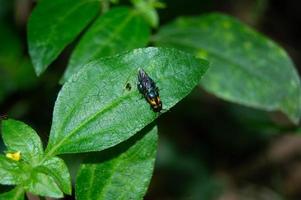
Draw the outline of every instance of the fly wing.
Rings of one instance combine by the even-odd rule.
[[[144,70],[140,68],[138,72],[138,81],[141,82],[146,78],[144,77],[147,77],[148,76]]]
[[[144,70],[140,68],[138,72],[138,81],[140,85],[140,88],[147,91],[156,91],[156,92],[158,91],[155,83],[152,79]]]
[[[141,89],[146,90],[150,89],[152,85],[151,84],[150,78],[146,72],[142,69],[139,69],[138,74],[138,81],[141,87]]]

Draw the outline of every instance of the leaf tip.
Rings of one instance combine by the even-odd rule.
[[[34,66],[34,70],[36,75],[37,76],[39,77],[45,70],[47,66],[42,66],[44,65],[40,64],[40,61],[37,61],[33,59],[35,58],[31,57],[33,68]]]

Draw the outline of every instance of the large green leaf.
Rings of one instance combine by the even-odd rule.
[[[21,187],[17,187],[5,193],[1,194],[0,195],[0,200],[23,200],[24,198],[24,189]]]
[[[299,119],[301,110],[300,97],[301,99],[300,85],[300,81],[296,71],[292,62],[284,50],[269,39],[263,36],[235,19],[231,17],[220,14],[210,14],[205,16],[186,18],[181,18],[170,24],[162,28],[154,38],[157,45],[162,46],[174,47],[191,52],[200,57],[208,59],[211,64],[210,69],[202,81],[202,84],[206,90],[224,99],[245,105],[270,111],[275,110],[280,110],[287,114],[293,122],[297,123]]]
[[[104,59],[100,59],[90,63],[66,82],[59,94],[55,104],[52,124],[49,142],[46,150],[48,156],[63,153],[69,153],[93,151],[99,151],[113,146],[127,139],[140,130],[160,115],[152,111],[149,105],[142,97],[136,88],[138,68],[143,68],[154,80],[159,88],[164,110],[168,110],[188,94],[198,83],[208,67],[207,61],[197,59],[193,56],[177,50],[162,48],[145,48],[143,49],[137,49],[128,53]]]
[[[135,200],[142,199],[148,187],[152,175],[156,153],[158,136],[157,138],[157,129],[153,128],[149,133],[143,132],[136,135],[128,141],[111,149],[108,151],[101,152],[98,156],[103,158],[102,163],[95,163],[83,164],[80,168],[76,183],[76,196],[78,200],[92,200],[97,199],[112,200],[131,199]],[[121,153],[116,153],[117,151],[121,151]]]
[[[22,159],[29,162],[32,165],[38,164],[38,163],[41,159],[43,155],[43,149],[41,141],[39,137],[35,131],[29,126],[22,122],[10,119],[2,121],[2,134],[3,140],[5,144],[9,151],[14,151],[12,152],[20,151]]]
[[[36,73],[39,75],[45,70],[50,63],[56,59],[56,58],[67,45],[73,41],[76,37],[88,24],[96,15],[98,12],[100,4],[98,0],[42,0],[44,1],[39,1],[30,18],[28,26],[28,39],[29,51]]]
[[[80,41],[72,54],[69,64],[66,71],[64,75],[64,80],[67,80],[73,74],[78,71],[89,61],[96,58],[113,55],[119,52],[145,46],[149,40],[150,29],[144,20],[140,17],[136,11],[128,8],[122,7],[118,7],[120,8],[115,8],[109,11],[104,15],[99,17],[88,30]]]

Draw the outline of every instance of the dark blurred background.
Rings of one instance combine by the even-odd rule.
[[[169,112],[161,116],[158,120],[160,140],[155,172],[148,192],[145,199],[154,200],[171,200],[175,199],[192,200],[281,200],[283,199],[296,200],[301,199],[301,143],[300,130],[288,121],[286,117],[280,113],[259,111],[223,101],[207,93],[200,88],[196,88],[192,93]],[[46,144],[51,123],[52,113],[55,100],[60,87],[58,83],[67,63],[69,56],[74,44],[69,45],[62,54],[40,78],[35,77],[28,55],[26,40],[26,26],[27,20],[36,2],[29,0],[0,0],[0,115],[6,114],[10,117],[24,121],[36,129]],[[161,24],[167,23],[179,16],[188,15],[197,15],[209,12],[222,12],[235,16],[274,40],[288,51],[299,71],[301,66],[301,1],[293,0],[282,1],[277,0],[165,0],[167,7],[159,11]],[[0,142],[0,151],[5,147]]]

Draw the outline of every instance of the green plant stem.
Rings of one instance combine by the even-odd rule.
[[[108,0],[102,0],[101,3],[101,10],[102,14],[106,13],[109,9],[110,8],[110,4]]]

